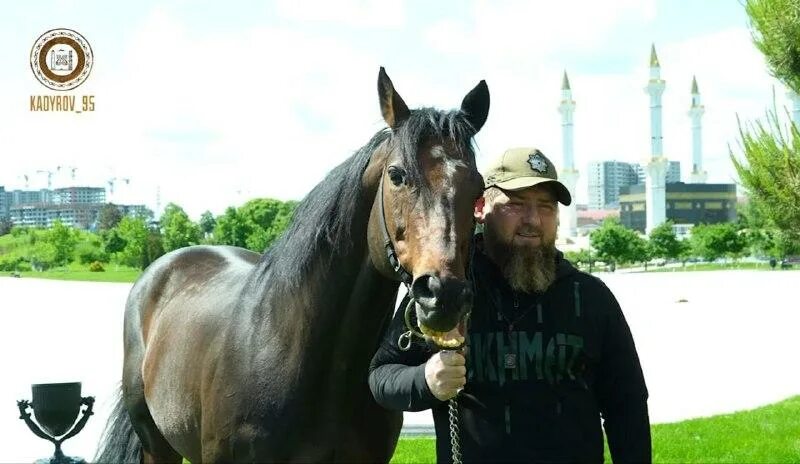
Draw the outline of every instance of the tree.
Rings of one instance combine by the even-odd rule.
[[[262,252],[266,249],[284,232],[290,221],[297,202],[283,202],[273,199],[255,199],[247,202],[240,209],[240,213],[246,222],[250,232],[246,240],[246,247],[252,251]]]
[[[126,216],[120,222],[117,228],[121,239],[125,241],[125,246],[118,256],[122,264],[143,269],[149,264],[148,258],[145,252],[149,233],[144,219]]]
[[[239,208],[229,207],[224,214],[218,217],[214,233],[214,243],[243,247],[260,253],[270,246],[286,229],[297,205],[295,201],[282,202],[274,199],[255,199],[249,201]]]
[[[691,242],[695,253],[708,261],[713,261],[719,258],[727,256],[735,258],[739,256],[744,249],[746,244],[742,235],[740,235],[735,225],[731,223],[718,223],[720,224],[701,225],[697,225],[692,228]]]
[[[142,269],[144,269],[161,256],[165,254],[165,250],[163,238],[161,234],[158,230],[150,229],[148,233],[145,244],[144,255],[142,262]]]
[[[201,235],[199,226],[191,221],[183,209],[179,206],[170,202],[165,208],[164,212],[161,217],[160,222],[163,232],[163,244],[164,250],[168,252],[183,247],[199,244]]]
[[[652,229],[649,237],[649,241],[653,257],[673,260],[679,257],[681,250],[681,243],[677,238],[673,229],[673,222],[667,221]]]
[[[624,263],[629,262],[641,256],[641,250],[637,249],[640,244],[641,239],[635,231],[626,228],[621,224],[617,218],[609,218],[604,220],[600,227],[591,233],[590,238],[590,243],[595,250],[599,259],[615,267],[617,263]]]
[[[800,94],[800,2],[796,0],[747,0],[745,6],[746,13],[749,16],[753,41],[757,48],[764,54],[770,74],[786,84],[790,88]]]
[[[0,236],[10,233],[13,226],[13,223],[9,220],[5,218],[0,218]]]
[[[246,247],[246,241],[249,230],[247,225],[235,207],[228,207],[223,215],[218,217],[214,231],[214,239],[215,243],[220,244],[241,247]]]
[[[52,245],[54,251],[53,258],[53,264],[57,266],[62,266],[67,264],[72,261],[74,253],[78,240],[76,232],[72,227],[66,226],[58,220],[56,220],[46,235],[46,243]]]
[[[742,183],[752,197],[762,205],[768,222],[781,232],[790,243],[800,243],[800,131],[793,123],[787,133],[780,124],[777,111],[774,109],[767,114],[766,123],[760,121],[745,128],[740,124],[740,143],[743,159],[738,159],[731,150],[730,156]],[[800,93],[800,0],[746,0],[745,8],[750,20],[753,40],[757,48],[764,54],[770,73],[780,80],[796,93]]]
[[[644,264],[645,270],[647,270],[648,263],[652,256],[652,248],[646,239],[634,232],[628,243],[624,262],[630,262],[634,263],[639,262]]]
[[[101,235],[103,238],[103,247],[105,252],[110,255],[121,252],[126,246],[126,241],[121,235],[117,227],[107,231]]]
[[[98,231],[106,231],[112,229],[117,226],[122,219],[123,215],[118,206],[112,203],[106,203],[100,210],[98,214]]]
[[[205,211],[201,216],[199,222],[199,226],[202,233],[205,238],[210,237],[214,230],[216,225],[216,221],[213,215],[210,211]]]

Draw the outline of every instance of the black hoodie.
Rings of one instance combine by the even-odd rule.
[[[474,266],[475,298],[467,335],[467,385],[458,397],[463,462],[603,462],[602,417],[613,462],[651,462],[651,445],[647,401],[648,395],[632,336],[616,299],[602,281],[576,269],[558,252],[556,281],[542,294],[526,294],[513,291],[495,265],[482,252],[476,252]],[[383,342],[372,360],[368,383],[377,402],[388,409],[411,411],[432,409],[437,438],[437,462],[451,462],[448,403],[437,400],[430,391],[424,377],[424,364],[435,350],[425,342],[415,341],[409,351],[401,351],[397,345],[398,336],[405,331],[402,311],[398,311]]]

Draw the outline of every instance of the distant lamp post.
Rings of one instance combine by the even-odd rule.
[[[67,383],[37,384],[32,385],[32,402],[20,399],[17,403],[20,413],[20,419],[24,420],[32,432],[39,437],[52,442],[55,446],[55,454],[50,458],[37,460],[35,464],[83,464],[87,462],[82,458],[64,456],[60,446],[65,440],[74,436],[82,430],[89,418],[93,413],[94,397],[81,397],[81,383],[77,382]],[[38,424],[31,419],[31,415],[27,410],[30,406]],[[83,416],[75,422],[81,412]],[[80,410],[84,404],[86,409]]]

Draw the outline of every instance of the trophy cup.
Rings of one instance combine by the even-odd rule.
[[[82,464],[87,462],[80,458],[67,457],[62,452],[61,445],[65,440],[74,436],[82,430],[89,418],[93,413],[94,397],[81,397],[81,382],[67,383],[37,384],[32,385],[32,402],[21,400],[17,402],[21,416],[32,432],[39,437],[52,442],[55,446],[54,457],[37,460],[35,464]],[[30,406],[39,425],[31,419],[31,414],[26,410]],[[79,421],[74,423],[81,411],[83,414]],[[82,405],[86,405],[86,409],[81,410]]]

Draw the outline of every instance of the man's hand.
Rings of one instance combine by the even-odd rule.
[[[425,378],[428,386],[433,395],[439,400],[444,401],[454,397],[465,386],[466,380],[465,357],[459,352],[443,350],[435,354],[426,362],[425,369]]]

